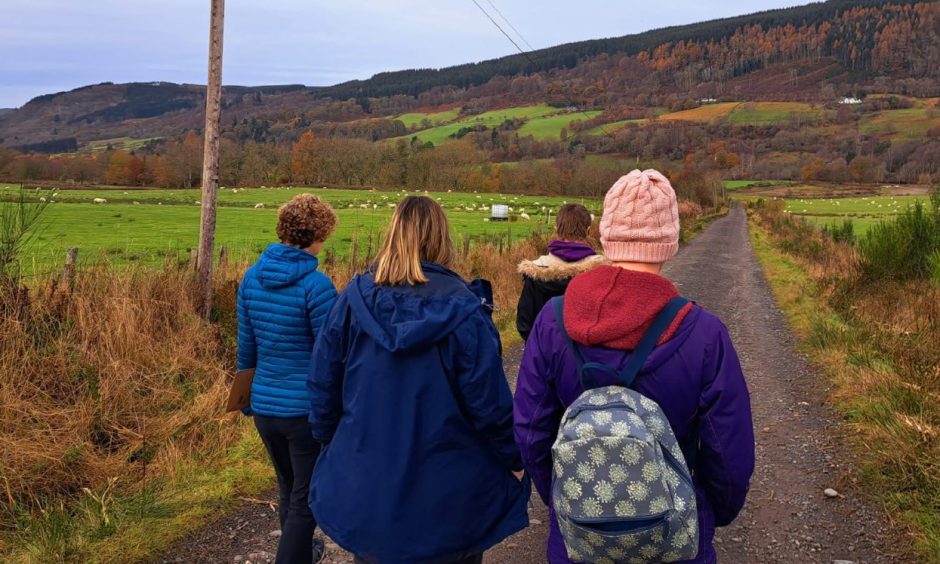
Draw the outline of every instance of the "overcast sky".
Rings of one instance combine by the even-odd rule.
[[[308,85],[328,85],[389,70],[446,66],[511,54],[514,48],[469,0],[227,0],[223,83],[246,85],[301,83]],[[18,107],[35,96],[99,82],[163,81],[205,83],[209,0],[0,0],[0,107]],[[802,3],[773,0],[666,0],[639,2],[628,0],[477,0],[500,21],[489,2],[493,3],[536,49],[585,39],[619,36],[672,25],[689,23]]]

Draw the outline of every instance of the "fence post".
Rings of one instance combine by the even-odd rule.
[[[511,216],[509,220],[507,223],[507,252],[510,248],[511,250],[512,242],[512,219]]]
[[[76,272],[76,267],[77,257],[79,249],[76,247],[68,248],[66,255],[62,278],[64,284],[66,284],[70,290],[74,287]]]
[[[219,254],[219,266],[226,264],[228,256],[228,251],[227,246],[223,245],[220,249]]]
[[[469,235],[463,234],[463,257],[465,258],[469,257],[470,245],[470,240],[471,240]]]
[[[198,249],[194,248],[191,251],[190,262],[190,266],[194,272],[198,272]]]

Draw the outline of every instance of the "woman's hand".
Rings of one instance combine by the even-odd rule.
[[[512,471],[513,476],[519,481],[521,482],[523,479],[525,474],[524,470],[519,470],[521,471]]]

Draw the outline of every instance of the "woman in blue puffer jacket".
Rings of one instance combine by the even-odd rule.
[[[522,475],[522,461],[512,433],[512,400],[499,352],[499,335],[481,301],[462,278],[450,270],[455,255],[443,209],[429,197],[408,197],[397,207],[375,267],[349,283],[326,322],[315,349],[310,382],[313,403],[311,417],[314,436],[326,444],[311,484],[310,502],[324,532],[361,562],[380,564],[479,563],[485,550],[527,525],[528,479]]]
[[[311,399],[306,383],[314,342],[326,317],[336,300],[337,293],[331,280],[318,270],[318,254],[327,238],[336,228],[337,216],[330,206],[311,194],[300,194],[279,209],[277,233],[281,243],[269,245],[256,264],[246,272],[238,291],[238,369],[256,368],[251,390],[250,411],[257,429],[275,467],[279,489],[279,514],[282,533],[275,562],[292,564],[318,562],[323,556],[323,542],[313,538],[316,522],[307,503],[310,478],[320,451],[320,444],[312,437],[308,421]]]

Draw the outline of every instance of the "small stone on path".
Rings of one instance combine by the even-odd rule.
[[[835,498],[839,496],[839,493],[834,489],[830,488],[826,488],[823,493],[826,497],[831,498]]]
[[[269,533],[269,536],[273,538],[277,538],[281,537],[283,531],[279,530],[274,530]]]

